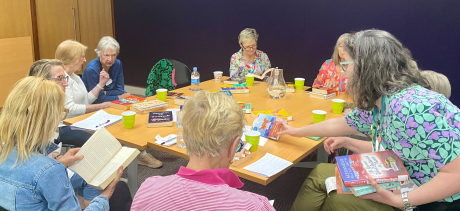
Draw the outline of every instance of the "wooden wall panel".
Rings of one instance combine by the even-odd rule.
[[[17,37],[32,36],[32,28],[30,2],[30,0],[0,0],[0,39]]]
[[[112,11],[112,0],[78,0],[79,13],[80,33],[81,43],[85,44],[88,48],[86,55],[87,62],[82,66],[86,66],[88,62],[97,57],[97,56],[94,50],[96,48],[99,41],[103,36],[114,36],[113,30]]]
[[[80,41],[79,35],[78,10],[77,0],[36,0],[36,10],[38,33],[40,55],[40,59],[50,59],[54,58],[56,48],[64,40],[70,39]],[[74,27],[74,17],[72,7],[75,7],[75,30]]]
[[[2,107],[6,98],[13,86],[19,79],[23,78],[27,75],[30,65],[33,63],[32,40],[30,36],[26,37],[23,37],[0,39],[0,90],[2,90],[0,93],[0,107]]]

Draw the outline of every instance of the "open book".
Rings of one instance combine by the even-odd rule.
[[[125,168],[133,161],[140,152],[134,148],[123,147],[115,137],[108,132],[105,128],[102,127],[95,132],[81,148],[79,152],[75,155],[84,155],[84,159],[69,167],[78,174],[91,186],[97,189],[103,190],[112,182],[116,175],[119,167],[122,166]]]

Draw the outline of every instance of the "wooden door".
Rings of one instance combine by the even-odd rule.
[[[99,41],[103,36],[114,36],[113,22],[112,5],[112,0],[78,0],[79,13],[80,33],[81,43],[89,47],[86,54],[87,63],[83,64],[84,67],[92,60],[97,57],[97,56],[94,50],[96,48]]]
[[[55,50],[60,43],[68,39],[80,41],[79,33],[78,12],[78,7],[77,0],[36,0],[36,10],[39,48],[40,54],[40,59],[51,59],[55,58]]]

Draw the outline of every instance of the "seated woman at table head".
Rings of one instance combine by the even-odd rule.
[[[136,193],[131,210],[133,211],[153,209],[164,210],[274,210],[266,197],[236,189],[244,186],[237,176],[229,168],[239,144],[243,128],[246,122],[244,114],[233,98],[222,93],[210,93],[206,91],[200,91],[191,99],[187,101],[183,107],[182,125],[184,130],[184,137],[187,153],[190,159],[186,167],[181,167],[177,174],[163,177],[157,176],[147,178]]]
[[[299,128],[295,128],[283,123],[282,133],[300,137],[308,136],[329,137],[355,134],[359,132],[373,136],[371,142],[358,140],[351,142],[342,139],[334,140],[324,148],[329,152],[333,151],[329,146],[334,145],[339,148],[345,146],[357,153],[387,150],[392,150],[400,158],[410,177],[419,187],[404,193],[388,191],[377,185],[373,179],[368,180],[378,192],[357,198],[352,195],[331,193],[327,196],[324,184],[325,179],[334,175],[335,164],[320,164],[313,170],[305,181],[293,205],[292,210],[369,210],[370,206],[378,210],[394,210],[401,208],[409,209],[412,205],[418,206],[419,210],[436,210],[443,206],[447,210],[460,210],[460,187],[458,180],[460,173],[460,159],[454,149],[460,145],[460,110],[443,95],[425,88],[429,87],[418,68],[411,64],[412,58],[410,51],[390,33],[379,30],[364,30],[349,36],[345,42],[345,49],[349,54],[345,54],[345,61],[350,63],[344,67],[349,79],[347,88],[351,98],[357,107],[345,117],[329,119],[319,123]]]
[[[260,50],[257,50],[257,43],[259,35],[257,33],[255,29],[250,28],[246,28],[239,34],[238,39],[239,44],[241,48],[238,52],[234,53],[231,57],[230,64],[230,77],[240,76],[244,76],[249,73],[257,75],[262,76],[264,72],[271,68],[270,60],[266,54]]]
[[[41,77],[29,76],[17,82],[7,98],[0,114],[0,139],[2,143],[0,147],[0,187],[2,191],[0,199],[0,207],[9,210],[80,210],[80,205],[67,175],[66,168],[79,160],[83,159],[83,156],[74,156],[80,149],[71,149],[64,155],[54,159],[47,156],[54,149],[52,140],[59,123],[66,115],[64,106],[65,95],[61,88],[54,82]],[[121,167],[114,181],[98,196],[93,199],[86,210],[109,210],[109,201],[122,173]]]
[[[347,53],[344,49],[344,40],[349,36],[349,32],[341,35],[338,39],[333,51],[332,59],[329,59],[324,62],[319,71],[319,73],[313,84],[313,88],[324,86],[330,88],[337,88],[337,90],[341,92],[345,92],[346,88],[346,83],[348,79],[344,72],[340,62],[344,62],[344,57]]]
[[[118,42],[113,38],[109,36],[103,36],[100,40],[95,51],[98,57],[89,62],[84,71],[82,77],[82,79],[88,91],[92,90],[94,87],[99,86],[103,88],[103,92],[99,92],[99,94],[94,102],[95,103],[99,103],[117,100],[125,98],[131,95],[124,90],[124,78],[122,64],[120,60],[116,58],[118,57],[120,50],[120,46]],[[102,71],[108,73],[110,80],[107,82],[101,81],[99,77]]]

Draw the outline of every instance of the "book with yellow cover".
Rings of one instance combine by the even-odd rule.
[[[276,109],[276,110],[258,111],[253,111],[251,114],[254,119],[256,119],[257,118],[259,114],[265,114],[281,118],[287,121],[292,121],[293,119],[293,118],[288,112],[283,109]]]

